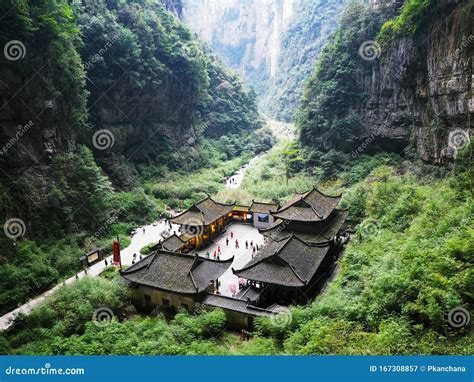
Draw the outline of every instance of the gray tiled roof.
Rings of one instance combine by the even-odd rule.
[[[309,244],[314,244],[327,242],[333,240],[346,220],[348,215],[348,210],[339,210],[335,209],[333,213],[323,224],[326,223],[323,229],[318,232],[298,232],[285,229],[285,225],[283,220],[279,219],[269,228],[260,230],[261,234],[276,241],[284,240],[293,235],[297,236]]]
[[[311,245],[305,242],[296,236],[293,235],[288,238],[279,242],[273,241],[264,246],[254,258],[247,263],[245,267],[239,270],[233,270],[236,275],[251,280],[292,287],[299,287],[307,285],[311,280],[328,252],[330,244],[326,243],[318,245]]]
[[[234,204],[223,204],[215,201],[208,196],[206,199],[202,200],[183,212],[170,219],[170,221],[176,224],[197,226],[202,225],[209,225],[221,217],[226,215],[232,211]]]
[[[248,286],[239,290],[235,296],[235,298],[245,300],[249,299],[250,301],[254,301],[259,297],[262,292],[263,291],[252,286]]]
[[[174,234],[164,240],[159,246],[165,250],[173,252],[178,251],[186,242],[179,237],[178,235]]]
[[[202,304],[208,306],[220,308],[245,314],[253,316],[264,316],[268,317],[272,316],[275,312],[265,309],[261,308],[251,305],[246,301],[239,299],[231,297],[213,294],[207,294]]]
[[[279,206],[278,204],[272,203],[256,202],[252,200],[252,203],[249,209],[250,212],[257,213],[264,213],[268,214],[272,212],[276,212],[278,210]]]
[[[271,214],[276,217],[285,220],[290,220],[306,222],[322,221],[328,218],[338,204],[342,196],[329,196],[324,194],[315,188],[311,190],[296,196],[289,201],[281,208],[276,212]]]
[[[193,255],[178,253],[160,250],[152,254],[130,267],[126,270],[121,272],[122,276],[129,281],[146,286],[179,293],[186,293],[193,294],[201,292],[209,286],[210,281],[219,278],[228,268],[232,262],[233,258],[223,261],[217,261],[200,257]]]

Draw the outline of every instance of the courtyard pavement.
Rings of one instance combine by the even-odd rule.
[[[225,232],[215,239],[215,241],[208,246],[196,252],[201,256],[206,258],[206,252],[210,251],[210,258],[214,260],[214,253],[220,247],[221,251],[220,260],[225,260],[235,256],[232,264],[219,279],[221,285],[219,291],[221,295],[232,296],[238,291],[238,277],[233,274],[231,268],[238,269],[242,268],[252,257],[252,248],[249,243],[253,241],[254,247],[257,243],[260,249],[264,242],[264,236],[259,233],[257,228],[247,224],[237,223],[232,223],[227,228]],[[237,239],[239,243],[239,248],[236,248],[235,242]],[[226,245],[226,238],[229,238],[229,246]],[[247,250],[245,244],[246,239],[249,245]],[[231,239],[231,232],[233,232],[233,239]]]

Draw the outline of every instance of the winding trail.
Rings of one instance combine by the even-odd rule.
[[[242,183],[245,176],[245,174],[247,170],[250,166],[261,158],[261,157],[262,156],[258,155],[254,157],[248,162],[248,163],[244,165],[236,172],[226,180],[226,188],[233,189],[239,189]]]
[[[28,301],[28,302],[0,317],[0,330],[6,330],[11,326],[11,322],[18,313],[27,314],[36,306],[42,302],[51,295],[64,284],[70,284],[83,277],[87,276],[97,276],[105,270],[106,267],[104,259],[87,269],[87,274],[83,271],[80,272],[61,283],[41,294]],[[136,234],[132,237],[130,245],[121,251],[122,265],[131,265],[133,260],[133,255],[137,253],[137,260],[139,259],[140,249],[149,244],[158,242],[162,238],[161,233],[168,229],[163,220],[155,223],[138,228]],[[112,255],[106,259],[110,266],[112,259]],[[179,227],[174,225],[173,230]],[[145,233],[142,232],[145,227]]]

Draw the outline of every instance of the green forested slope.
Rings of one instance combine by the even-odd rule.
[[[170,179],[184,178],[202,167],[223,166],[216,176],[208,176],[213,187],[219,187],[226,172],[232,172],[242,161],[235,156],[249,157],[259,147],[253,134],[262,126],[254,95],[244,87],[237,77],[227,71],[191,33],[156,0],[83,1],[75,2],[43,0],[37,2],[2,1],[0,5],[3,17],[0,33],[0,46],[17,39],[26,47],[24,57],[17,60],[0,59],[0,95],[7,103],[0,115],[0,141],[1,147],[15,137],[17,126],[33,120],[33,125],[5,155],[0,155],[1,180],[0,185],[0,222],[14,217],[24,221],[26,230],[15,242],[1,234],[0,242],[1,312],[5,312],[78,270],[80,255],[95,246],[104,245],[110,250],[111,239],[118,234],[126,236],[133,225],[154,220],[165,210],[165,200],[149,186],[145,192],[142,186]],[[114,144],[104,151],[95,147],[93,137],[100,129],[106,129],[113,137]],[[186,188],[174,202],[173,208],[198,196],[195,190]],[[102,226],[107,226],[107,233],[96,238],[92,235]],[[112,226],[106,222],[115,216]]]
[[[26,333],[20,324],[2,341],[5,351],[26,354],[330,354],[473,354],[472,333],[469,326],[456,328],[449,324],[448,315],[451,309],[462,307],[472,312],[473,302],[472,287],[474,275],[471,264],[474,247],[474,213],[472,199],[472,153],[470,148],[459,155],[453,173],[441,175],[435,168],[393,156],[361,157],[352,166],[329,181],[320,176],[311,175],[305,170],[296,172],[289,182],[294,188],[304,180],[310,184],[316,183],[327,192],[344,192],[343,206],[351,205],[351,220],[356,226],[356,231],[346,249],[336,278],[314,302],[304,306],[291,308],[282,320],[258,319],[253,339],[249,343],[239,341],[236,336],[224,330],[226,317],[219,310],[193,315],[181,313],[168,323],[159,315],[129,317],[133,313],[123,300],[111,301],[110,295],[122,295],[118,291],[101,297],[103,288],[120,288],[111,281],[85,280],[70,286],[21,321],[31,329]],[[263,182],[260,193],[250,195],[261,198],[272,183],[281,184],[285,169],[280,166],[279,155],[270,155],[261,165],[274,169]],[[89,320],[93,310],[105,304],[113,310],[115,318],[110,325],[100,329]],[[249,170],[249,179],[258,179],[259,168]],[[52,306],[61,306],[59,314],[52,317]],[[83,287],[95,292],[90,294],[79,293]],[[70,309],[82,312],[77,315],[66,314]],[[288,195],[280,195],[278,200],[285,201],[290,195],[290,189]]]

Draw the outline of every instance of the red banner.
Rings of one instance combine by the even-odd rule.
[[[121,265],[120,249],[120,245],[118,241],[114,241],[113,246],[113,261],[115,265]]]

